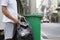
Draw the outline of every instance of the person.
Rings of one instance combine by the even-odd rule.
[[[17,8],[17,1],[15,0],[1,0],[2,11],[3,15],[3,22],[4,24],[3,25],[5,26],[4,31],[5,40],[14,40],[13,37],[14,35],[12,34],[16,33],[14,31],[15,24],[20,24],[20,20],[19,22],[18,17],[19,16],[21,18],[25,18],[23,16],[19,15],[18,15]]]

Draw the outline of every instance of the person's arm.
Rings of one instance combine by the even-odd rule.
[[[2,11],[4,15],[10,19],[15,23],[19,23],[18,19],[13,18],[7,10],[6,6],[2,6]]]

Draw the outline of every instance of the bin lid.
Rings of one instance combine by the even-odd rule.
[[[22,16],[29,17],[41,17],[42,19],[43,15],[41,14],[25,14]]]

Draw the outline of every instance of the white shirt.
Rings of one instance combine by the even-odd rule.
[[[2,6],[6,6],[7,8],[8,13],[9,12],[11,16],[17,19],[18,18],[17,9],[17,4],[16,0],[1,0],[1,4]],[[13,22],[13,21],[4,15],[3,16],[3,22]]]

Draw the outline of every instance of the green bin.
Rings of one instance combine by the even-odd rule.
[[[34,40],[41,40],[41,36],[40,38],[41,34],[41,19],[42,15],[36,14],[27,14],[25,15],[24,15],[28,22],[29,22],[31,27],[32,27],[32,29]]]

